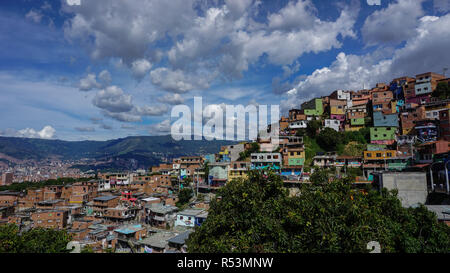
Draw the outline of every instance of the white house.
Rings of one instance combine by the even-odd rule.
[[[330,119],[325,119],[324,126],[325,127],[333,129],[336,131],[339,131],[340,127],[340,120]]]

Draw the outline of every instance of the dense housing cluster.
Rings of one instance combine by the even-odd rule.
[[[20,192],[6,191],[0,192],[1,223],[15,223],[23,230],[37,227],[67,229],[76,241],[99,252],[111,250],[118,252],[183,252],[186,248],[185,241],[193,229],[207,219],[210,200],[220,188],[236,179],[246,179],[250,170],[271,170],[280,176],[292,195],[305,183],[309,183],[311,175],[318,169],[331,169],[334,177],[351,177],[355,187],[370,184],[378,188],[397,189],[404,207],[426,204],[430,192],[449,193],[448,173],[447,169],[450,134],[450,99],[435,96],[437,87],[441,83],[448,85],[450,79],[436,73],[424,73],[413,78],[405,77],[394,79],[389,85],[380,83],[370,90],[349,91],[337,90],[325,97],[315,98],[300,105],[299,109],[290,109],[288,117],[281,117],[277,133],[272,131],[278,126],[269,126],[266,130],[260,131],[256,140],[224,146],[217,153],[198,156],[187,156],[176,158],[147,170],[142,169],[123,173],[98,173],[95,179],[63,185],[52,185]],[[450,225],[449,205],[427,205],[440,219]],[[344,148],[336,150],[322,149],[320,140],[324,137],[323,146],[337,140],[341,133],[354,140],[343,143]],[[182,194],[189,188],[184,205],[180,205]],[[5,175],[1,178],[10,184],[13,177]]]

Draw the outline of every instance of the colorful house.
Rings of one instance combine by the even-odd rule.
[[[389,145],[394,143],[395,142],[396,132],[396,128],[394,127],[371,127],[370,130],[370,135],[371,143],[374,144],[385,144]]]

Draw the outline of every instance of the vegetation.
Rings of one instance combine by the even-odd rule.
[[[238,161],[245,161],[249,156],[250,158],[251,153],[254,153],[259,152],[259,148],[260,148],[259,144],[256,142],[252,142],[249,149],[247,149],[239,154],[239,158]]]
[[[51,179],[43,181],[37,182],[30,182],[14,183],[10,185],[4,186],[0,186],[0,191],[6,190],[13,191],[21,191],[29,189],[34,189],[41,188],[46,186],[61,185],[66,185],[74,183],[80,181],[87,181],[91,179],[92,178],[60,178],[56,179]]]
[[[365,145],[370,142],[370,132],[368,128],[363,128],[358,131],[350,131],[338,132],[330,128],[323,128],[316,138],[318,143],[323,150],[328,151],[337,151],[341,155],[361,155],[362,151],[365,149]]]
[[[316,136],[317,132],[322,126],[321,122],[317,120],[312,120],[307,123],[306,133],[308,137],[314,138]]]
[[[36,228],[23,232],[19,235],[19,230],[17,226],[13,224],[8,224],[0,226],[0,253],[66,253],[72,250],[66,250],[67,245],[70,240],[70,235],[64,230],[56,230],[52,229]]]
[[[177,207],[181,207],[188,203],[193,195],[193,190],[190,188],[184,187],[186,188],[181,189],[178,195],[178,201],[176,204]]]
[[[446,99],[450,98],[450,85],[446,82],[439,82],[434,92],[432,92],[432,97],[438,98],[443,100]]]
[[[212,200],[207,220],[191,234],[187,242],[189,252],[216,253],[244,252],[317,253],[365,253],[371,251],[366,248],[369,241],[379,241],[382,253],[424,253],[437,252],[448,253],[450,249],[450,227],[438,222],[435,214],[429,211],[423,206],[415,208],[403,208],[395,191],[384,190],[380,193],[372,188],[365,191],[353,189],[349,179],[340,179],[329,183],[327,173],[319,170],[311,177],[312,183],[303,187],[299,196],[289,197],[279,176],[272,173],[265,174],[257,171],[250,171],[248,179],[234,180],[219,191],[220,201]]]
[[[317,143],[315,138],[311,138],[307,136],[304,136],[303,141],[304,141],[305,149],[305,166],[309,166],[312,162],[314,156],[316,156],[317,152],[324,152],[324,151]]]

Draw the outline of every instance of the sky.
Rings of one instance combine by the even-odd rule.
[[[282,114],[310,99],[326,95],[337,89],[356,90],[373,87],[378,82],[389,82],[394,78],[428,72],[443,73],[443,68],[450,67],[450,0],[321,0],[269,0],[175,0],[167,1],[143,0],[1,0],[0,8],[0,136],[8,136],[73,140],[103,140],[139,135],[167,135],[174,120],[170,112],[175,105],[184,104],[193,109],[194,97],[202,97],[203,104],[221,108],[225,105],[279,105]]]

